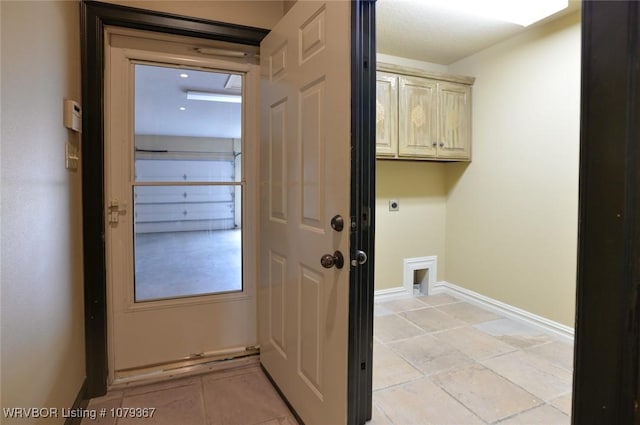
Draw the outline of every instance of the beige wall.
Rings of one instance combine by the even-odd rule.
[[[271,29],[280,19],[283,15],[284,6],[282,0],[186,0],[161,1],[151,0],[104,0],[110,3],[163,12],[206,19],[262,28]]]
[[[438,280],[443,280],[445,275],[445,242],[446,212],[445,169],[448,164],[429,162],[378,160],[376,166],[376,230],[375,263],[375,289],[380,290],[402,286],[403,259],[438,255]],[[399,211],[389,212],[389,199],[399,200]]]
[[[473,93],[473,162],[467,166],[452,164],[447,168],[448,190],[446,225],[446,281],[453,283],[569,326],[574,326],[575,284],[576,277],[580,82],[580,15],[574,14],[539,28],[534,28],[518,36],[451,65],[450,72],[476,77]]]
[[[2,257],[1,294],[2,407],[71,407],[85,378],[84,321],[82,294],[81,197],[80,172],[68,172],[64,167],[64,145],[72,137],[62,125],[62,98],[80,99],[79,10],[77,1],[63,2],[14,2],[2,0],[0,4],[1,16],[2,98],[1,135],[2,139],[1,176],[1,253]],[[56,420],[19,420],[13,424],[64,423],[64,418]]]
[[[446,209],[445,176],[445,163],[379,160],[376,164],[376,227],[375,290],[402,287],[403,271],[403,259],[438,255],[438,281],[443,280],[445,275],[445,213]],[[444,73],[448,71],[447,66],[378,53],[376,61],[384,63]],[[400,210],[396,212],[389,212],[389,199],[398,199],[400,203]]]

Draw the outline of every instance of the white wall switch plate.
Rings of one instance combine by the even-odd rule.
[[[78,149],[74,144],[70,142],[66,142],[65,147],[65,168],[69,170],[76,171],[78,167],[79,158]]]

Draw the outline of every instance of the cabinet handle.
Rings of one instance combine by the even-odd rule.
[[[432,144],[433,147],[436,147],[437,146],[437,142],[434,141]]]
[[[440,142],[439,147],[444,147],[444,143],[442,142]]]

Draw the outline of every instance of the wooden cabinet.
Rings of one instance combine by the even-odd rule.
[[[432,158],[437,156],[437,142],[438,136],[437,115],[438,81],[415,77],[399,76],[399,139],[398,156],[405,157],[425,157]]]
[[[447,82],[438,82],[438,90],[439,120],[437,154],[438,158],[464,159],[471,160],[471,86],[457,83]]]
[[[381,72],[377,72],[376,97],[376,152],[378,156],[396,156],[398,149],[398,131],[397,127],[398,119],[398,76]]]
[[[381,158],[467,161],[471,160],[471,86],[474,78],[435,74],[388,65],[378,64],[378,69],[388,70],[378,72],[377,82],[376,135],[377,156]]]

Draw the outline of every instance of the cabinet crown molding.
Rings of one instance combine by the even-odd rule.
[[[447,74],[428,71],[422,69],[402,66],[383,62],[377,62],[377,71],[388,72],[401,75],[410,76],[418,76],[437,80],[469,85],[473,85],[475,81],[475,77]]]

